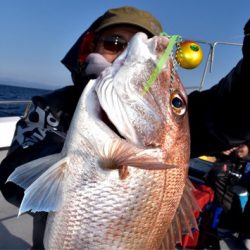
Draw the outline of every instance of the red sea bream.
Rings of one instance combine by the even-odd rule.
[[[159,59],[167,47],[170,40],[165,36],[157,36],[150,39],[143,33],[137,33],[132,39],[127,48],[115,61],[113,65],[104,70],[98,79],[90,81],[83,92],[78,104],[61,153],[52,155],[33,161],[21,166],[10,176],[9,180],[17,183],[26,190],[24,198],[20,208],[20,214],[30,210],[34,212],[41,211],[49,211],[44,241],[46,249],[144,249],[171,249],[175,247],[175,242],[180,240],[182,231],[189,230],[189,224],[195,224],[193,213],[192,195],[190,188],[187,184],[187,175],[190,145],[187,105],[187,96],[173,65],[173,60],[169,57],[154,81],[149,86],[145,86],[158,64]]]

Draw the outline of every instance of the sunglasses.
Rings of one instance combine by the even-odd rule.
[[[128,42],[119,36],[116,35],[114,36],[103,37],[99,38],[99,41],[101,41],[104,49],[108,51],[113,54],[116,54],[123,51],[127,46],[128,44]]]

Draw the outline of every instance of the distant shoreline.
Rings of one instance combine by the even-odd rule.
[[[54,89],[50,89],[46,88],[48,89],[36,87],[31,87],[27,85],[18,85],[6,83],[1,83],[1,80],[0,82],[0,86],[13,87],[17,88],[21,88],[24,89],[22,88],[29,89],[37,90],[46,91],[51,91]]]
[[[11,86],[18,87],[29,88],[45,90],[53,90],[61,88],[67,86],[72,84],[70,84],[58,85],[45,83],[33,82],[23,80],[7,78],[8,77],[0,77],[0,85]]]

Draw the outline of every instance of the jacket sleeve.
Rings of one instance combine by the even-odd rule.
[[[244,39],[242,51],[243,51],[243,57],[230,73],[220,80],[218,84],[207,90],[199,92],[200,91],[195,91],[189,94],[189,113],[191,137],[191,157],[195,157],[206,154],[209,155],[232,147],[242,143],[250,138],[250,107],[249,103],[250,85],[250,36],[246,35]]]
[[[55,153],[60,152],[64,142],[65,135],[62,131],[58,130],[60,122],[57,118],[55,118],[48,107],[44,109],[36,104],[35,103],[34,107],[27,117],[22,119],[17,123],[14,137],[12,141],[12,144],[5,159],[1,162],[0,169],[0,188],[2,193],[6,200],[15,205],[19,206],[23,197],[23,189],[13,183],[6,181],[10,174],[20,165],[44,156]]]

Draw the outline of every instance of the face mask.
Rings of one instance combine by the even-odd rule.
[[[92,53],[88,55],[86,59],[86,63],[85,74],[88,75],[95,75],[97,78],[103,70],[107,67],[111,65],[103,56],[97,53]]]

